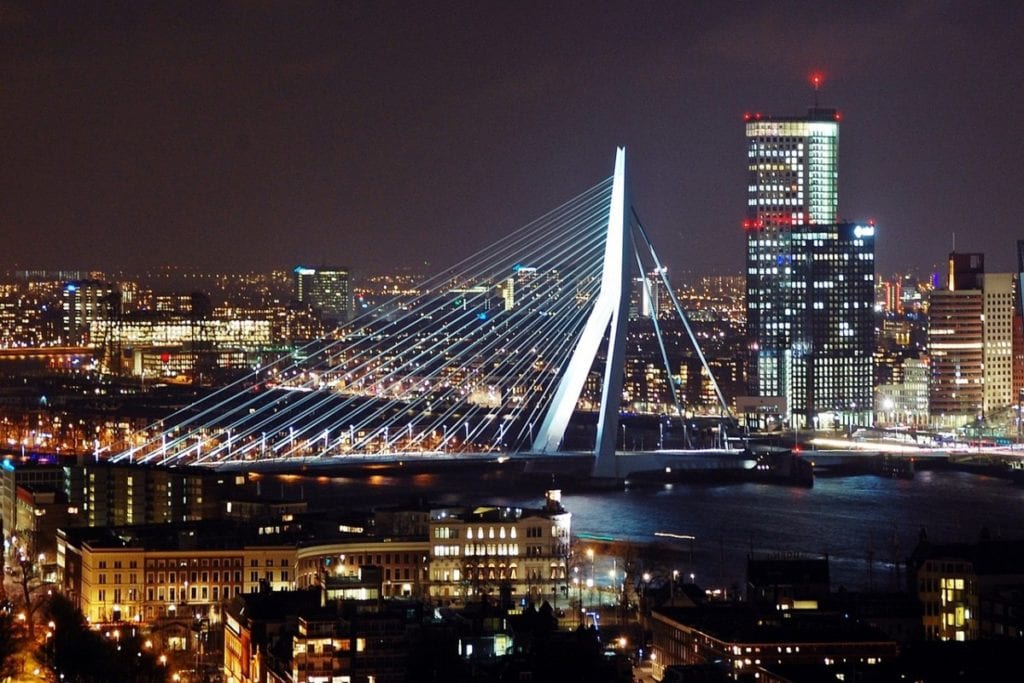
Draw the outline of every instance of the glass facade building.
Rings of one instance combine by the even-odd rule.
[[[871,423],[873,411],[873,358],[875,339],[873,308],[875,225],[868,223],[838,223],[838,116],[834,109],[811,109],[806,118],[776,118],[748,117],[746,128],[749,174],[747,211],[744,227],[747,233],[747,319],[749,390],[753,396],[785,398],[791,424],[804,428],[824,428]]]
[[[310,305],[319,310],[324,321],[328,323],[339,323],[346,322],[352,318],[353,299],[348,269],[338,268],[297,266],[294,271],[296,299],[300,302]]]

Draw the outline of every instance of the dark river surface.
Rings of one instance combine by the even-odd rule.
[[[671,541],[687,559],[680,571],[695,573],[699,584],[726,588],[744,585],[746,558],[750,552],[828,554],[833,589],[843,585],[851,590],[895,588],[899,575],[895,561],[903,562],[914,548],[923,528],[932,542],[973,542],[984,528],[994,537],[1024,538],[1024,488],[1005,479],[953,471],[924,470],[908,480],[869,475],[816,478],[812,488],[755,483],[705,484],[645,484],[612,491],[563,493],[563,506],[573,514],[573,531],[644,542],[665,541],[654,534],[662,532],[696,537],[693,541]],[[327,504],[357,508],[407,502],[417,498],[444,505],[491,503],[540,508],[544,499],[544,485],[526,485],[513,477],[466,473],[446,473],[403,476],[333,477],[264,475],[260,483],[265,494],[307,498],[312,506]]]

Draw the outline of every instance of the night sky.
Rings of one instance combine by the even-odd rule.
[[[361,273],[403,266],[435,273],[610,175],[616,146],[625,144],[634,203],[670,270],[738,275],[743,270],[745,191],[744,112],[801,116],[814,101],[807,77],[818,69],[826,76],[819,103],[842,111],[839,190],[842,218],[878,221],[877,271],[932,270],[952,247],[985,253],[988,271],[1013,270],[1015,240],[1023,237],[1021,168],[1024,158],[1024,2],[438,2],[74,2],[0,2],[0,136],[0,246],[3,268],[87,268],[136,270],[165,264],[233,271],[284,269],[297,263],[346,265]]]

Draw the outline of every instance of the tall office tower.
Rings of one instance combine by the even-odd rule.
[[[102,340],[90,338],[90,327],[99,320],[107,320],[121,314],[121,302],[120,293],[115,284],[94,280],[75,280],[65,283],[62,293],[63,336],[65,343],[73,345],[86,344],[101,344]]]
[[[985,275],[983,281],[983,357],[984,379],[983,414],[995,418],[1015,404],[1013,392],[1013,332],[1015,275],[1011,273],[991,273]]]
[[[936,427],[951,428],[961,426],[979,417],[997,417],[1014,403],[1013,378],[1014,275],[1010,273],[985,273],[983,255],[975,253],[951,253],[949,257],[946,288],[933,291],[930,296],[929,313],[929,354],[932,362],[929,395],[931,421]]]
[[[298,301],[308,304],[319,310],[324,321],[330,323],[346,322],[351,319],[353,302],[348,269],[322,267],[314,268],[298,266],[294,269],[296,297]]]
[[[1024,434],[1024,240],[1018,240],[1017,245],[1018,258],[1017,263],[1018,268],[1016,280],[1012,351],[1013,355],[1012,368],[1013,380],[1012,395],[1017,404],[1018,419],[1017,430],[1018,435]]]
[[[629,311],[630,319],[659,317],[669,312],[672,305],[669,294],[664,287],[662,279],[662,271],[655,269],[643,275],[634,277],[631,281]]]
[[[874,287],[874,224],[838,223],[838,113],[833,109],[813,108],[805,118],[747,117],[746,130],[749,174],[747,212],[744,227],[747,233],[747,331],[749,350],[749,389],[754,396],[784,398],[788,420],[793,426],[822,428],[870,423],[873,419]]]

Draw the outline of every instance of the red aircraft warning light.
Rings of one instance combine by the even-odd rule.
[[[810,82],[814,90],[814,106],[816,110],[818,107],[818,93],[824,81],[824,75],[819,71],[815,71],[810,76]]]

